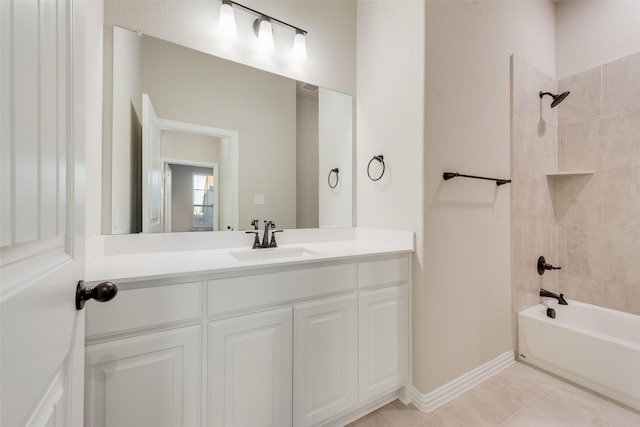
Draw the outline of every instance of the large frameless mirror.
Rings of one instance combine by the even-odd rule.
[[[104,139],[107,173],[105,191],[110,193],[110,225],[105,229],[112,234],[235,230],[248,228],[252,219],[274,220],[279,228],[352,227],[353,131],[353,101],[351,96],[256,69],[119,27],[106,27],[105,32],[105,92]]]

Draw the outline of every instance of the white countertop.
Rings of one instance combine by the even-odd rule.
[[[224,274],[240,273],[258,268],[269,268],[280,269],[335,260],[355,259],[370,256],[414,252],[413,232],[404,231],[357,229],[336,230],[287,230],[277,236],[279,242],[278,248],[250,249],[253,236],[237,233],[226,237],[229,247],[202,249],[205,235],[185,237],[193,241],[184,245],[185,236],[171,234],[162,236],[100,236],[107,239],[97,245],[102,247],[103,252],[91,255],[86,266],[85,278],[86,282],[111,281],[129,282],[189,275]],[[155,251],[144,251],[134,246],[138,243],[144,246],[149,244],[149,238],[153,241]],[[108,240],[120,240],[121,244],[115,243]],[[228,243],[236,237],[241,240]],[[235,258],[234,253],[239,257],[243,256],[242,260]],[[178,240],[184,244],[174,244]],[[291,256],[291,251],[299,252]]]

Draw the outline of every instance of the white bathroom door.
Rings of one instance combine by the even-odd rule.
[[[142,209],[143,233],[160,233],[165,231],[164,220],[163,179],[164,171],[161,150],[161,130],[158,121],[158,117],[154,109],[149,96],[146,94],[142,94]]]
[[[83,140],[84,136],[83,112],[84,104],[83,43],[81,2],[48,0],[2,0],[0,4],[0,110],[1,160],[0,175],[0,425],[8,427],[37,426],[82,427],[84,356],[84,312],[75,309],[76,284],[83,274],[84,234]]]

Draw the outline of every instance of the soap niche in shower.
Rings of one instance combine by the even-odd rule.
[[[546,174],[547,177],[567,177],[585,175],[591,175],[595,173],[595,171],[593,170],[575,170],[573,171],[567,171],[551,172]]]

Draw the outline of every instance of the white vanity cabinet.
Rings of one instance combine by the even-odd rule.
[[[202,368],[201,355],[202,329],[200,323],[202,282],[136,289],[122,289],[111,304],[88,303],[86,322],[87,345],[85,355],[85,425],[95,427],[134,427],[149,426],[158,427],[193,426],[201,424],[201,378]],[[186,325],[178,328],[166,329],[160,325]]]
[[[221,320],[209,323],[209,354],[207,411],[208,417],[207,426],[228,426],[285,427],[292,426],[292,322],[291,307]]]
[[[359,262],[358,267],[358,317],[358,344],[359,352],[358,367],[359,389],[359,403],[365,402],[392,390],[407,384],[409,373],[409,292],[410,264],[407,256],[371,261]]]
[[[196,275],[119,283],[120,293],[108,304],[89,303],[87,313],[86,382],[85,425],[115,427],[177,426],[190,427],[292,427],[338,425],[399,396],[398,391],[407,384],[409,368],[409,304],[410,266],[409,254],[402,253],[284,266],[278,264]]]
[[[305,304],[295,305],[294,313],[294,426],[299,427],[316,425],[357,405],[357,362],[356,358],[357,342],[356,298],[353,294],[341,297],[325,299]]]
[[[201,337],[200,326],[190,327],[116,340],[87,347],[86,355],[86,381],[85,394],[86,404],[85,425],[96,427],[135,427],[144,426],[167,427],[200,425],[200,386],[201,382],[200,345]]]
[[[358,369],[359,373],[359,401],[364,402],[395,388],[403,386],[407,382],[409,370],[408,361],[408,285],[403,285],[367,292],[359,294],[359,333],[358,337],[359,357]]]

